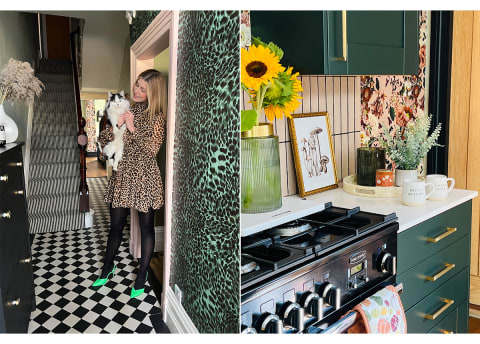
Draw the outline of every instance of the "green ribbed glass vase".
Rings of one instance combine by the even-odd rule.
[[[261,213],[276,210],[282,206],[281,181],[279,150],[279,145],[278,136],[270,136],[261,137],[241,137],[241,213]]]

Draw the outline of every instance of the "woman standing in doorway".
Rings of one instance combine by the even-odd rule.
[[[133,99],[135,103],[127,113],[122,116],[127,128],[123,136],[124,146],[123,156],[119,163],[117,172],[113,171],[105,195],[105,202],[110,203],[110,226],[104,263],[100,277],[93,283],[94,287],[104,285],[115,273],[116,266],[114,260],[122,240],[122,234],[130,208],[136,209],[138,213],[141,235],[141,250],[140,267],[130,296],[133,298],[143,294],[147,275],[147,271],[153,252],[155,243],[154,224],[154,210],[162,207],[164,203],[164,192],[160,172],[156,160],[156,156],[163,142],[165,134],[167,101],[166,82],[161,73],[151,68],[141,73],[137,78],[133,87]],[[102,148],[113,139],[112,129],[108,127],[100,133],[99,141]]]

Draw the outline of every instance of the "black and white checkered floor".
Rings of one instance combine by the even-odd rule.
[[[109,226],[109,207],[102,199],[107,182],[106,178],[89,178],[90,207],[95,210],[93,227],[76,231],[36,234],[32,246],[35,291],[37,308],[31,315],[28,333],[155,333],[150,316],[161,312],[160,306],[154,293],[148,282],[145,288],[145,293],[136,299],[130,299],[130,291],[135,279],[139,264],[129,253],[129,223],[127,223],[124,233],[123,241],[118,253],[116,262],[117,266],[116,275],[103,286],[95,289],[90,288],[102,269]]]

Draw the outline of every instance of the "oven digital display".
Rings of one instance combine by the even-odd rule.
[[[361,263],[356,265],[350,269],[350,275],[353,275],[359,272],[363,269],[363,262]]]

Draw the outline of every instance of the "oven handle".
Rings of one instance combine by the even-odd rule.
[[[335,333],[345,333],[348,329],[350,327],[355,323],[357,312],[351,312],[349,314],[323,330],[321,328],[314,326],[310,326],[308,329],[308,333],[326,334]],[[400,294],[402,293],[404,288],[402,283],[396,283],[398,284],[393,284],[397,292]]]

